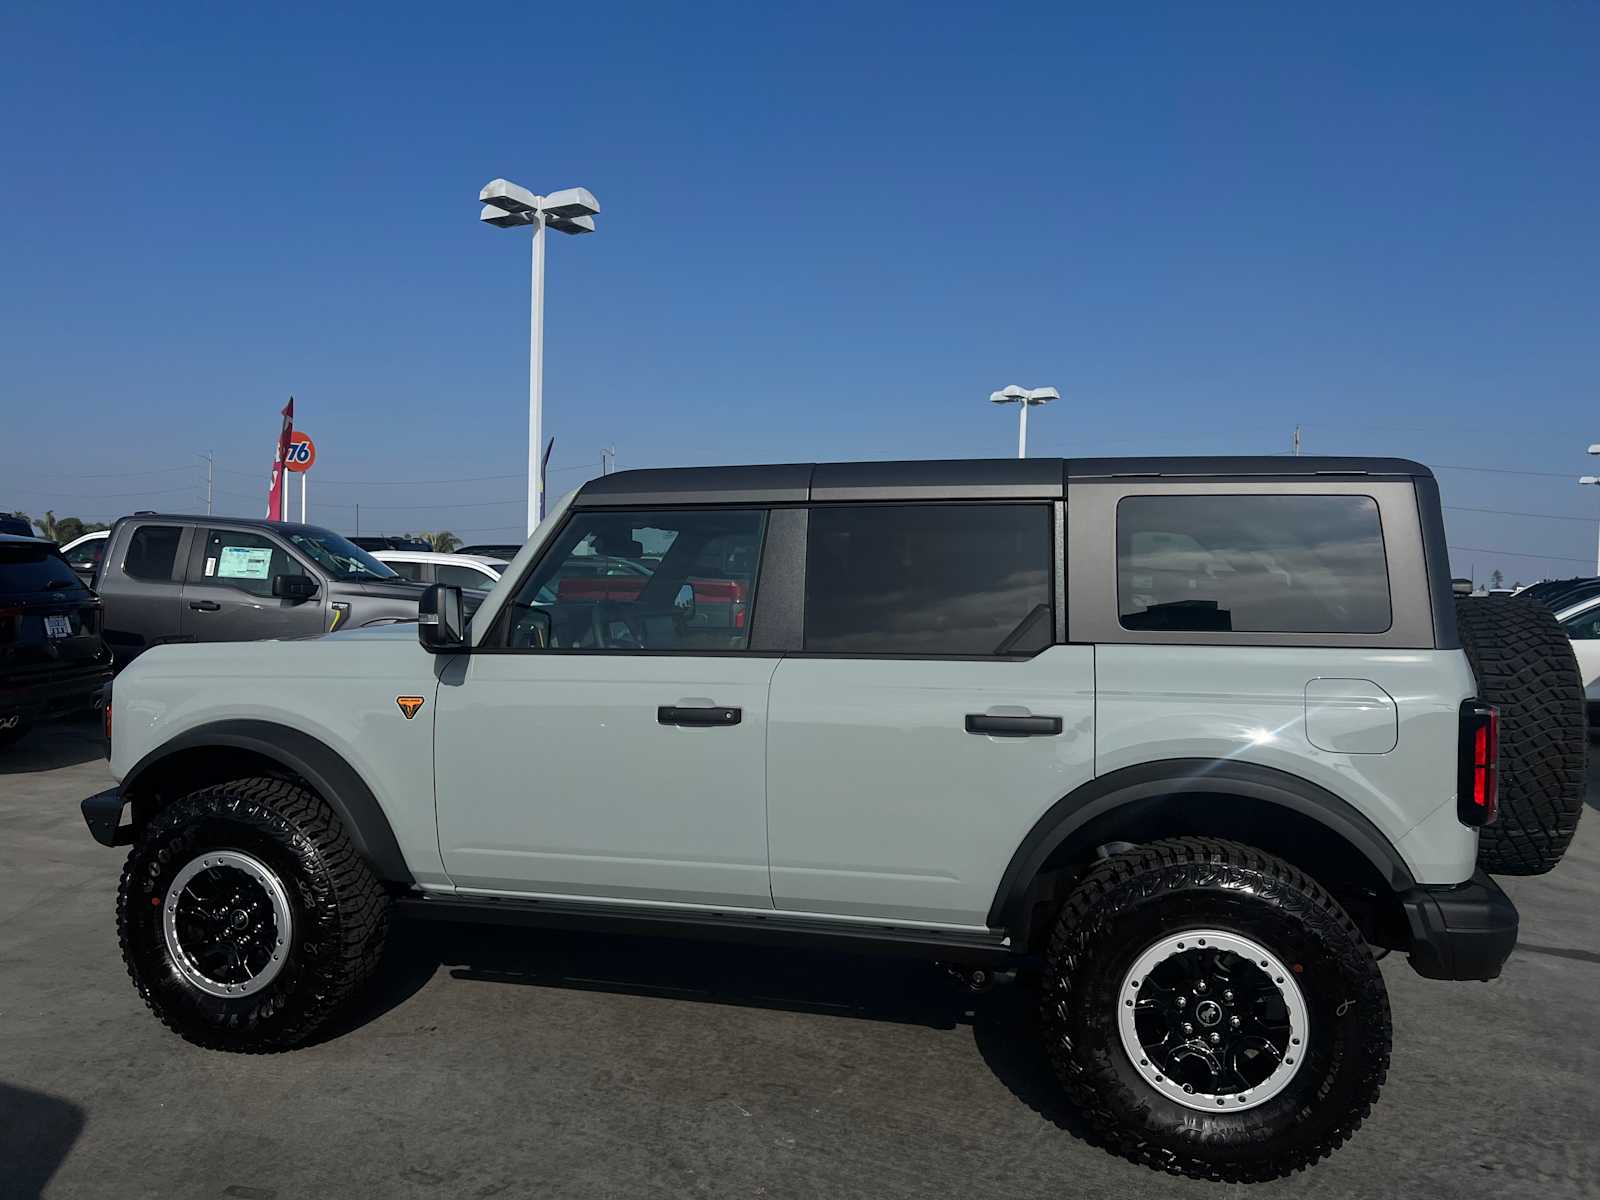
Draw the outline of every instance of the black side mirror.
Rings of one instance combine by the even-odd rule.
[[[433,653],[449,653],[461,651],[466,647],[466,630],[461,587],[434,584],[427,587],[419,600],[418,627],[418,639],[423,648]]]
[[[272,596],[297,601],[311,599],[317,595],[319,588],[317,582],[308,576],[297,574],[281,574],[274,577],[272,583]]]

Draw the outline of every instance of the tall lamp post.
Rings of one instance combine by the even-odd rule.
[[[1600,476],[1586,475],[1579,478],[1580,485],[1600,485]],[[1600,442],[1589,446],[1587,452],[1591,455],[1600,455]],[[1597,556],[1596,573],[1600,576],[1600,537],[1597,537]]]
[[[1015,403],[1019,405],[1018,458],[1026,458],[1027,411],[1029,407],[1040,406],[1060,398],[1058,390],[1052,387],[1024,389],[1016,385],[1011,385],[1002,390],[991,393],[990,402],[1000,405]]]
[[[504,179],[495,179],[480,190],[480,221],[503,228],[533,227],[532,245],[529,405],[528,532],[532,534],[543,514],[541,455],[542,421],[543,324],[546,228],[572,235],[595,232],[594,217],[600,210],[596,198],[585,188],[569,188],[542,197]]]

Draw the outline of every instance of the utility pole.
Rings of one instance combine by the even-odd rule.
[[[601,458],[602,476],[607,475],[615,471],[615,459],[616,453],[614,445],[601,448]]]
[[[359,511],[360,507],[359,502],[355,502],[355,535],[359,537],[360,535],[360,516]]]
[[[1297,457],[1301,455],[1301,426],[1297,424],[1294,429],[1293,436],[1293,454]]]
[[[205,454],[196,456],[203,458],[208,465],[206,503],[206,515],[212,515],[213,511],[214,483],[214,451],[209,451]]]

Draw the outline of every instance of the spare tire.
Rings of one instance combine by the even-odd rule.
[[[1500,712],[1499,811],[1497,822],[1480,830],[1478,864],[1489,873],[1536,876],[1555,868],[1572,839],[1585,801],[1587,737],[1584,687],[1571,645],[1551,611],[1540,603],[1508,597],[1457,597],[1458,634],[1478,681],[1481,698],[1495,705]]]

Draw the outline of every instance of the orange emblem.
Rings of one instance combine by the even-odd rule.
[[[412,719],[424,704],[424,696],[398,696],[397,703],[408,721]]]

